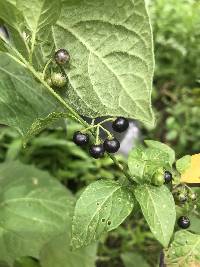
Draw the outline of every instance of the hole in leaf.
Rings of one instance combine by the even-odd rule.
[[[107,222],[108,225],[111,225],[111,221],[109,219]]]
[[[104,222],[105,222],[105,219],[103,217],[101,221]]]

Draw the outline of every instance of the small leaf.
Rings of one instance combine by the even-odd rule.
[[[175,153],[173,149],[172,149],[167,145],[163,143],[157,141],[151,140],[146,140],[144,141],[147,146],[151,148],[156,148],[164,152],[165,153],[167,153],[169,157],[169,162],[172,167],[173,162],[174,164],[175,158]]]
[[[85,248],[82,248],[75,251],[75,252],[71,251],[70,246],[70,242],[69,233],[63,233],[63,234],[53,239],[48,243],[45,245],[40,254],[40,257],[41,267],[95,267],[96,254],[97,246],[94,244]]]
[[[69,82],[68,98],[71,102],[71,105],[81,114],[89,117],[112,116],[123,116],[137,119],[150,125],[154,124],[154,118],[151,106],[152,79],[154,68],[152,33],[148,14],[144,0],[128,1],[130,0],[118,0],[112,1],[108,0],[100,1],[64,0],[62,7],[61,15],[53,30],[53,34],[55,42],[57,48],[65,48],[69,51],[71,58],[68,72]]]
[[[177,160],[176,164],[176,168],[179,173],[181,174],[185,172],[191,165],[191,163],[192,157],[189,155],[187,155],[183,157],[178,160]]]
[[[146,148],[146,149],[140,146],[134,149],[133,149],[129,155],[128,162],[128,166],[133,178],[136,182],[141,184],[146,183],[151,183],[152,178],[157,169],[161,168],[168,167],[169,163],[168,159],[168,154],[159,149],[155,148]]]
[[[176,217],[175,204],[172,195],[166,186],[157,187],[144,185],[137,186],[135,190],[135,196],[140,205],[141,209],[146,220],[152,232],[155,237],[164,247],[168,246],[171,237],[173,233]]]
[[[86,189],[82,194],[76,204],[72,227],[72,239],[71,243],[73,248],[77,248],[85,246],[96,240],[98,240],[101,235],[106,232],[116,228],[121,224],[130,213],[133,209],[134,201],[132,193],[125,187],[116,182],[108,180],[100,180],[89,185]]]
[[[0,261],[4,261],[11,265],[18,257],[29,256],[38,258],[41,248],[52,238],[66,231],[70,231],[71,222],[74,206],[74,199],[70,192],[62,186],[59,182],[54,179],[46,172],[38,170],[32,166],[24,165],[18,162],[0,164]]]
[[[200,252],[199,254],[200,248],[200,235],[198,235],[191,233],[192,232],[181,230],[183,231],[180,231],[176,232],[174,239],[170,247],[166,253],[166,260],[167,266],[187,267],[190,266],[199,266],[195,264],[199,264],[200,260]]]
[[[178,161],[176,164],[177,169],[178,169],[181,174],[181,182],[190,183],[200,183],[200,153],[190,156],[186,156]]]

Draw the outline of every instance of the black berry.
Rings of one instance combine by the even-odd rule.
[[[113,123],[112,126],[113,130],[120,133],[125,131],[127,130],[129,126],[129,122],[126,118],[122,117],[118,117]]]
[[[83,146],[87,144],[88,144],[89,140],[89,136],[90,135],[79,132],[75,132],[73,136],[73,140],[75,144],[79,146]]]
[[[180,218],[179,216],[178,222],[177,222],[179,227],[183,229],[185,229],[189,228],[190,224],[190,222],[189,218],[185,216],[181,216]]]
[[[67,50],[63,49],[58,49],[60,50],[56,51],[55,56],[54,55],[56,63],[60,65],[64,65],[65,64],[70,60],[70,56]]]
[[[90,155],[94,158],[96,159],[100,158],[104,156],[104,152],[105,152],[104,148],[102,144],[98,144],[100,145],[92,145],[89,150]]]
[[[103,144],[105,151],[106,151],[110,153],[114,153],[118,151],[120,147],[120,142],[115,138],[111,139],[106,139]]]
[[[173,178],[171,172],[167,171],[165,171],[164,176],[165,183],[170,183],[171,182]]]

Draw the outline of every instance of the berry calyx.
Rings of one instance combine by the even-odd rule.
[[[198,198],[197,197],[196,193],[191,193],[190,192],[189,197],[192,201],[194,201]]]
[[[67,80],[65,76],[60,73],[52,73],[51,78],[52,84],[57,87],[61,88],[65,86],[67,82]]]
[[[103,144],[105,151],[107,151],[109,153],[115,153],[119,150],[120,146],[120,142],[115,138],[111,139],[106,139]]]
[[[179,216],[178,222],[177,222],[179,227],[183,229],[185,229],[189,228],[190,224],[190,219],[186,216],[181,216],[180,218]]]
[[[63,49],[59,49],[59,50],[55,52],[55,56],[54,57],[57,64],[62,65],[67,64],[65,63],[69,62],[70,58],[70,56],[67,50]]]
[[[112,127],[114,131],[121,133],[127,130],[129,126],[129,122],[126,118],[122,117],[118,117],[112,124]]]
[[[153,176],[152,183],[157,186],[159,186],[163,185],[165,181],[164,180],[163,173],[163,169],[161,168],[159,169],[155,172]]]
[[[79,132],[75,132],[73,136],[73,140],[76,145],[81,146],[87,145],[89,142],[89,136],[90,135]]]
[[[92,157],[96,159],[101,158],[103,157],[105,152],[104,148],[102,144],[98,144],[100,145],[93,145],[90,147],[89,152]]]
[[[164,174],[164,179],[166,184],[171,182],[173,178],[171,172],[167,171],[165,171]]]

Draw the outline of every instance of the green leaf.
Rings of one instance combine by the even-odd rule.
[[[24,21],[24,18],[22,13],[18,8],[17,10],[16,6],[9,2],[5,0],[0,0],[0,18],[7,24],[11,26],[17,30],[17,31],[22,33]]]
[[[59,110],[59,106],[57,101],[55,99],[47,90],[44,85],[38,82],[22,63],[21,64],[15,59],[11,56],[7,54],[0,52],[0,92],[1,96],[0,101],[0,123],[16,128],[24,136],[35,120],[45,118],[51,113]]]
[[[157,187],[144,185],[137,186],[135,190],[135,196],[140,205],[141,209],[146,220],[152,232],[155,237],[165,248],[168,244],[173,233],[176,217],[175,204],[172,195],[166,186]]]
[[[191,163],[191,156],[189,155],[187,155],[183,157],[176,161],[176,168],[178,172],[182,174],[183,173],[190,167]]]
[[[143,256],[137,253],[133,252],[125,252],[127,253],[123,253],[121,256],[122,259],[125,267],[149,267],[149,265],[145,260]]]
[[[46,117],[42,119],[38,119],[34,121],[30,128],[24,137],[23,141],[24,147],[28,141],[33,137],[39,133],[47,127],[56,122],[57,122],[57,120],[68,117],[68,114],[67,114],[60,112],[55,112],[51,113]]]
[[[72,239],[71,243],[73,248],[77,248],[85,246],[96,240],[98,240],[101,235],[106,232],[116,228],[121,224],[130,213],[133,209],[134,201],[132,193],[125,187],[116,182],[108,180],[100,180],[89,185],[86,189],[82,194],[76,204],[72,227]]]
[[[41,266],[38,261],[37,261],[34,259],[30,257],[24,257],[17,259],[14,264],[14,267],[41,267]]]
[[[172,149],[167,145],[163,143],[157,141],[151,140],[146,140],[144,141],[147,146],[151,148],[156,148],[168,154],[170,166],[171,164],[171,167],[174,162],[175,160],[175,153],[173,149]]]
[[[198,266],[194,263],[199,264],[200,260],[200,252],[199,254],[200,248],[200,235],[196,235],[190,232],[182,230],[183,231],[178,231],[175,235],[174,239],[169,249],[166,253],[166,263],[170,265],[171,266],[184,267],[193,266]],[[193,263],[194,265],[191,264]]]
[[[0,260],[12,264],[16,258],[27,256],[38,258],[41,248],[52,238],[66,231],[70,231],[71,219],[73,213],[74,199],[69,191],[61,185],[46,172],[38,170],[32,166],[24,165],[18,162],[0,164],[0,252]]]
[[[51,26],[54,25],[58,18],[60,14],[61,6],[61,1],[59,0],[35,0],[31,5],[29,1],[25,0],[16,0],[16,5],[19,10],[23,13],[26,23],[27,28],[30,30],[31,34],[31,51],[33,52],[37,37],[43,40],[48,39],[46,38],[51,30]]]
[[[41,266],[44,267],[95,267],[96,253],[97,246],[95,245],[90,246],[76,250],[75,252],[71,251],[70,246],[70,241],[69,234],[64,233],[64,234],[57,237],[51,240],[43,249],[41,253],[40,258]]]
[[[155,148],[144,148],[140,146],[131,151],[129,155],[128,162],[128,166],[133,178],[136,182],[141,184],[146,183],[151,183],[152,178],[155,172],[160,168],[168,167],[169,163],[169,159],[168,154],[159,149]]]
[[[68,71],[69,83],[68,97],[73,107],[81,114],[91,117],[106,116],[106,115],[115,116],[119,115],[137,119],[151,125],[154,123],[154,117],[152,113],[151,104],[152,79],[154,67],[152,35],[149,19],[144,0],[128,1],[130,0],[118,0],[114,1],[106,0],[104,2],[98,1],[64,0],[60,18],[53,29],[54,40],[57,48],[66,48],[69,52],[71,56],[70,67]]]

